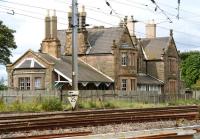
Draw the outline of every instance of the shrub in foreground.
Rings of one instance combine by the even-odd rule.
[[[45,111],[59,111],[63,110],[62,102],[57,98],[51,98],[47,99],[46,98],[43,102],[42,100],[42,109]]]

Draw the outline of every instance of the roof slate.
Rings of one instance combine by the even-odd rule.
[[[88,33],[88,40],[89,44],[91,47],[89,51],[88,50],[88,54],[96,54],[107,53],[111,53],[113,41],[114,40],[117,42],[115,43],[119,42],[120,39],[123,34],[125,29],[120,27],[113,27],[109,28],[89,28],[87,29]],[[66,45],[66,30],[59,30],[57,31],[58,37],[59,41],[60,39],[61,47],[61,52],[64,52],[64,49]]]
[[[113,80],[112,80],[96,70],[90,67],[90,66],[79,60],[78,61],[78,78],[79,82],[113,82]],[[41,53],[36,53],[46,59],[47,61],[52,62],[53,62],[56,70],[57,70],[69,78],[72,78],[72,60],[71,56],[62,56],[62,58],[61,59],[57,59],[47,54]]]
[[[158,37],[156,38],[145,38],[141,40],[142,47],[144,48],[145,53],[147,57],[147,60],[155,60],[162,59],[162,55],[168,48],[170,37]]]
[[[117,44],[121,38],[124,32],[124,28],[116,27],[112,27],[114,28],[91,28],[87,29],[88,31],[88,40],[91,47],[91,51],[90,49],[89,54],[108,53],[111,53],[113,42],[113,40],[115,40]]]

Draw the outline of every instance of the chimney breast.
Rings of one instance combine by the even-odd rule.
[[[146,27],[146,37],[149,38],[156,38],[156,23],[155,25],[154,20],[153,20],[147,24]]]

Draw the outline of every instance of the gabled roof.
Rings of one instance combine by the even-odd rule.
[[[137,84],[141,84],[152,85],[160,85],[164,84],[164,82],[149,75],[145,74],[139,74],[137,77]]]
[[[89,28],[87,29],[88,33],[88,42],[90,47],[87,51],[87,54],[102,54],[108,53],[110,54],[112,49],[113,41],[114,40],[115,40],[117,44],[120,40],[123,34],[124,34],[125,28],[119,27],[113,27],[109,28]],[[58,37],[59,41],[60,39],[61,45],[61,51],[63,52],[65,51],[62,51],[66,45],[66,30],[59,30],[57,31]]]
[[[91,67],[83,62],[79,60],[78,61],[78,81],[81,82],[113,82],[113,80],[105,75],[99,71]],[[72,60],[71,56],[62,56],[62,58],[58,59],[55,58],[47,54],[41,53],[36,53],[48,61],[53,62],[54,64],[54,69],[63,75],[68,78],[72,78]]]
[[[162,59],[162,56],[166,50],[167,50],[169,45],[170,37],[157,37],[155,38],[147,38],[141,39],[141,44],[144,50],[145,54],[147,58],[147,60],[157,60]]]

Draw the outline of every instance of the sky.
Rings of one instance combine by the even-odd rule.
[[[200,10],[199,6],[200,2],[199,0],[180,0],[180,4],[178,7],[178,0],[118,0],[78,0],[79,10],[82,5],[85,5],[86,10],[87,14],[87,18],[86,22],[91,26],[88,27],[98,26],[102,25],[106,27],[114,27],[118,26],[119,22],[126,16],[130,17],[132,14],[134,17],[134,19],[138,21],[136,24],[136,35],[138,38],[142,38],[146,36],[145,29],[145,24],[153,20],[157,25],[157,37],[165,36],[169,36],[169,30],[173,29],[174,38],[176,43],[177,49],[183,52],[185,51],[200,50],[200,34],[199,36],[200,28]],[[0,0],[0,19],[6,25],[10,28],[16,31],[15,36],[15,40],[18,47],[14,50],[12,50],[12,54],[11,61],[13,62],[19,58],[25,52],[30,49],[38,51],[41,43],[44,37],[44,19],[47,12],[47,8],[51,10],[50,14],[52,14],[53,9],[55,9],[57,14],[58,22],[58,29],[67,29],[67,13],[72,0]],[[0,78],[7,78],[5,66],[0,66]],[[106,1],[108,2],[110,6],[106,5]]]

